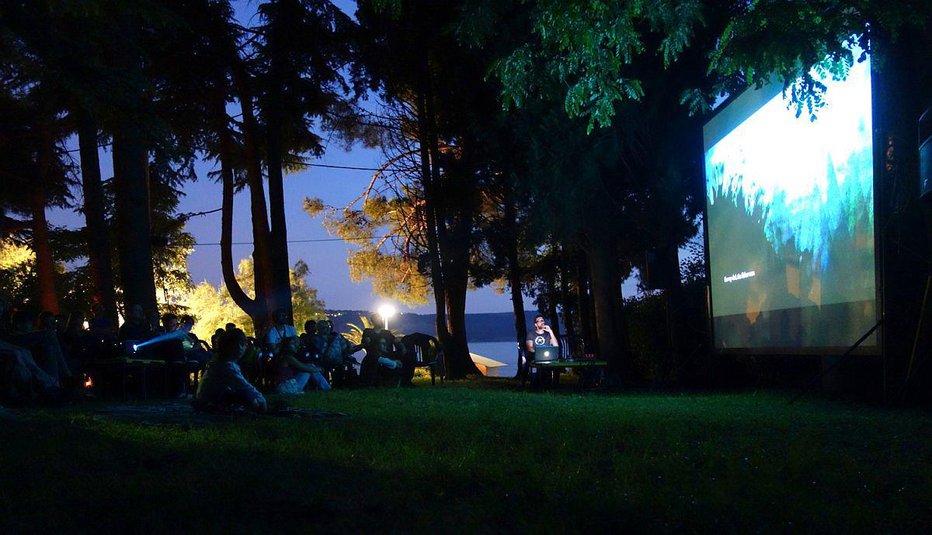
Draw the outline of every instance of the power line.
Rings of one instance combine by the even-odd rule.
[[[371,171],[375,172],[381,170],[378,168],[368,167],[348,166],[329,164],[309,163],[298,161],[289,161],[288,163],[301,165],[309,167],[316,167],[334,169],[354,170],[365,171]],[[97,146],[99,148],[111,147],[112,143],[106,143]],[[79,152],[80,148],[67,150],[64,153],[70,153]]]
[[[338,169],[356,170],[367,171],[379,171],[379,168],[361,167],[349,166],[345,166],[326,164],[306,164],[310,167],[316,167]]]
[[[341,241],[358,241],[379,240],[390,237],[388,236],[381,236],[377,237],[345,238],[331,238],[311,239],[291,240],[287,240],[287,244],[298,243],[330,242]],[[198,242],[193,245],[198,246],[219,246],[222,244],[218,242],[202,243]],[[231,245],[253,245],[253,242],[232,242]]]

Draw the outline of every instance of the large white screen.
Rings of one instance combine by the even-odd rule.
[[[812,121],[805,112],[798,119],[777,88],[747,91],[707,124],[704,131],[709,251],[715,347],[722,348],[824,348],[849,346],[874,325],[876,318],[874,239],[873,159],[870,70],[869,61],[855,63],[845,81],[821,80],[828,87],[826,105]]]

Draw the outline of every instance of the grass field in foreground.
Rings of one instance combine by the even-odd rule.
[[[15,411],[23,420],[0,419],[0,532],[46,531],[215,532],[599,532],[625,530],[668,532],[927,532],[932,524],[932,416],[925,412],[862,407],[809,399],[787,406],[788,395],[769,393],[670,395],[596,392],[521,392],[510,380],[487,380],[432,387],[336,391],[293,399],[292,405],[347,416],[328,418],[237,417],[164,423],[125,421],[98,414],[100,403],[62,409]]]

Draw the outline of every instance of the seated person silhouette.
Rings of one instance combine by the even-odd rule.
[[[0,296],[0,399],[29,401],[39,396],[57,396],[60,392],[58,379],[52,377],[36,363],[29,349],[15,343],[15,337],[7,331],[9,305],[4,298]]]
[[[367,329],[363,336],[363,347],[366,353],[361,366],[360,378],[363,385],[373,386],[385,384],[410,385],[410,380],[413,375],[414,364],[406,357],[404,346],[397,341],[391,332],[378,329]]]
[[[356,377],[355,366],[358,362],[351,356],[362,348],[362,344],[353,346],[342,334],[333,331],[333,323],[328,319],[323,319],[316,322],[314,329],[316,333],[311,339],[314,349],[318,356],[318,363],[325,371],[329,373],[334,386],[344,386],[351,383]]]
[[[287,311],[283,309],[279,309],[274,312],[273,323],[266,334],[265,340],[274,354],[278,354],[284,340],[298,337],[295,327],[289,322]]]
[[[130,356],[134,358],[147,359],[154,359],[158,357],[152,350],[152,346],[148,345],[143,346],[137,349],[132,346],[153,338],[156,334],[151,327],[147,319],[144,311],[141,305],[137,304],[133,304],[126,307],[126,321],[119,327],[118,336],[119,341],[123,343],[125,352]]]
[[[15,345],[29,350],[35,363],[53,380],[56,386],[61,386],[63,380],[70,378],[72,374],[67,364],[57,336],[54,330],[44,329],[35,329],[36,315],[27,310],[16,311],[12,318],[13,332],[8,341]]]
[[[255,387],[246,380],[241,371],[238,362],[245,352],[247,344],[245,335],[241,330],[237,329],[231,332],[227,332],[219,339],[216,356],[208,363],[207,369],[199,384],[193,406],[199,410],[212,410],[226,411],[231,409],[244,408],[258,412],[266,412],[268,408],[266,399]]]
[[[321,368],[312,362],[309,352],[300,344],[300,340],[296,337],[284,338],[279,345],[279,351],[275,358],[275,376],[276,392],[283,394],[303,394],[308,385],[312,386],[315,390],[328,391],[332,388],[322,374]]]

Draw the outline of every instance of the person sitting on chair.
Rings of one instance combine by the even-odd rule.
[[[196,362],[202,367],[206,365],[213,357],[212,353],[205,347],[206,343],[199,339],[193,331],[195,321],[192,315],[182,315],[179,319],[177,330],[184,333],[184,335],[181,340],[186,360]],[[237,328],[232,331],[228,331],[227,334],[230,332],[242,331]]]
[[[533,360],[535,353],[537,347],[546,345],[553,346],[559,346],[558,340],[550,326],[546,324],[544,317],[539,314],[534,317],[534,329],[528,332],[526,339],[526,349],[530,359]]]
[[[552,329],[546,322],[542,315],[538,314],[534,318],[534,328],[527,333],[525,345],[527,359],[525,373],[530,373],[529,364],[536,360],[536,351],[538,347],[545,346],[558,346],[559,343]],[[548,372],[547,381],[552,373]],[[539,381],[540,377],[535,377],[535,381]]]
[[[246,351],[246,337],[242,330],[237,329],[222,336],[218,343],[216,356],[210,362],[204,375],[199,384],[193,406],[199,410],[210,409],[227,410],[242,407],[258,412],[266,412],[268,408],[266,400],[262,394],[243,377],[238,361]]]
[[[333,331],[333,327],[330,320],[324,319],[318,321],[316,325],[316,334],[313,338],[314,345],[318,353],[321,366],[328,371],[339,367],[345,364],[346,360],[354,353],[362,349],[362,345],[354,346],[342,335]]]
[[[138,342],[148,340],[154,337],[156,333],[154,333],[148,322],[142,306],[138,304],[133,304],[126,307],[127,314],[125,323],[119,327],[118,339],[123,342],[134,341]]]
[[[305,321],[304,326],[305,332],[299,336],[299,338],[304,346],[308,348],[314,347],[314,338],[317,333],[317,322],[312,319]]]
[[[368,334],[364,332],[363,339],[363,347],[366,353],[361,366],[360,376],[362,383],[371,386],[379,385],[385,380],[408,385],[413,374],[413,365],[405,355],[404,346],[399,343],[391,332],[380,330],[368,330]]]

